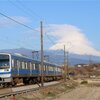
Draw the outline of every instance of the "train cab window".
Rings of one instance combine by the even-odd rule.
[[[9,56],[7,55],[2,55],[1,53],[0,58],[0,69],[8,69],[10,66],[9,60]]]

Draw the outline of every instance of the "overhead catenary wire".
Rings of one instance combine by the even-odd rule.
[[[33,17],[33,13],[37,18],[38,16],[39,20],[43,20],[41,16],[39,15],[34,11],[32,10],[34,9],[29,8],[29,7],[24,5],[20,0],[16,0],[16,1],[20,6],[21,4],[21,7],[25,10],[26,8],[27,12],[29,12]]]
[[[58,42],[54,41],[57,40],[58,40],[56,37],[51,38],[53,36],[48,35],[48,33],[51,34],[49,32],[45,32],[45,35],[53,46],[54,45]],[[49,25],[50,24],[47,24],[43,27],[46,28],[48,29]],[[55,38],[55,40],[53,39]],[[46,23],[47,23],[47,22],[46,21]]]
[[[22,8],[22,9],[25,13],[31,14],[32,17],[33,15],[33,13],[39,18],[41,19],[41,17],[36,13],[28,7],[23,5],[21,1],[20,0],[16,0],[20,6],[17,5],[9,0],[10,2],[11,3],[15,5],[15,7],[19,8],[18,9]],[[55,43],[46,32],[45,34],[51,43],[51,44],[55,44]],[[25,9],[26,9],[26,10],[25,11]],[[29,12],[30,12],[31,13],[29,13]]]
[[[40,32],[39,31],[34,29],[31,27],[20,22],[6,15],[2,13],[0,13],[0,15],[1,15],[15,22],[16,23],[21,25],[27,28],[36,32]],[[57,43],[53,40],[52,39],[46,32],[45,34],[48,39],[53,45]],[[32,12],[31,10],[30,14]],[[25,8],[26,10],[26,7]],[[29,11],[29,10],[28,9],[28,11]],[[24,12],[25,12],[25,11],[24,10]],[[17,45],[18,45],[18,44],[17,43]]]
[[[41,17],[35,11],[32,10],[28,7],[24,5],[20,0],[16,0],[16,1],[19,5],[17,5],[10,0],[8,1],[12,4],[17,8],[19,9],[21,8],[23,10],[24,13],[27,13],[30,14],[31,16],[33,16],[33,13],[39,18],[41,19]],[[47,38],[47,37],[51,44],[53,44],[53,45],[56,44],[56,42],[55,43],[53,39],[51,39],[51,37],[46,33],[45,34]],[[19,6],[19,5],[21,5]],[[47,26],[47,25],[46,26]],[[49,26],[49,25],[48,25]]]
[[[0,12],[0,16],[1,15],[17,23],[18,24],[19,24],[27,28],[36,32],[40,32],[37,30],[36,30],[29,26],[19,22],[20,21],[17,21],[10,17]],[[53,40],[51,38],[46,32],[45,34],[50,42],[52,43],[50,44],[54,44],[53,45],[57,43]]]
[[[0,12],[0,16],[1,15],[17,23],[18,24],[19,24],[27,28],[36,32],[40,32],[37,30],[35,30],[31,27],[19,22],[8,16]],[[56,44],[55,43],[47,34],[48,33],[45,33],[47,37],[51,42],[52,44]]]
[[[34,29],[31,27],[20,22],[16,20],[15,20],[12,18],[0,12],[0,16],[1,15],[9,19],[10,20],[11,20],[16,23],[21,25],[22,26],[26,27],[27,28],[36,32],[40,32],[39,31]]]
[[[29,8],[27,6],[23,6],[25,5],[21,3],[23,2],[16,0],[17,3],[12,2],[14,1],[8,0],[10,4],[17,8],[17,9],[22,10],[22,13],[29,15],[33,18],[34,16],[36,20],[37,16],[39,19],[40,20],[41,19],[40,16],[39,16]]]
[[[57,43],[53,41],[47,33],[45,33],[45,34],[51,43],[52,45],[53,43],[53,45]]]

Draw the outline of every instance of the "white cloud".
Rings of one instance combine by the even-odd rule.
[[[46,32],[49,33],[47,34],[53,36],[57,38],[56,43],[56,44],[49,48],[53,50],[63,49],[63,45],[67,46],[66,47],[66,50],[70,50],[70,52],[77,54],[84,54],[95,55],[100,56],[100,52],[96,50],[96,49],[92,47],[92,44],[80,29],[75,26],[64,24],[65,25],[61,25],[51,24],[53,25],[48,25],[50,26],[46,28]]]
[[[9,19],[5,17],[0,17],[0,27],[5,27],[12,26],[16,25],[16,23]],[[20,16],[11,16],[9,17],[19,22],[24,24],[25,23],[29,22],[29,21],[26,17]]]

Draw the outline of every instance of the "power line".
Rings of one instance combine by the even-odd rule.
[[[23,3],[19,0],[16,0],[17,2],[20,6],[17,5],[9,0],[10,3],[14,5],[15,5],[15,7],[19,9],[22,8],[25,13],[31,14],[33,16],[32,12],[34,11],[32,10],[28,7],[22,4]],[[55,43],[46,32],[45,34],[51,43],[52,44],[54,45]],[[41,18],[38,14],[34,12],[34,13],[37,17],[41,19]],[[26,8],[27,11],[25,11]],[[29,13],[29,12],[30,12],[31,13]]]
[[[56,42],[55,42],[51,39],[47,33],[45,33],[45,34],[51,43],[52,44],[54,45]]]
[[[8,44],[9,42],[11,46],[12,45],[22,47],[26,46],[29,47],[33,48],[34,45],[31,44],[25,41],[31,41],[30,40],[30,39],[27,35],[27,40],[25,38],[21,39],[16,39],[18,38],[14,39],[14,36],[12,41],[12,38],[5,34],[3,39],[3,37],[0,37],[1,43],[3,41]],[[17,29],[16,31],[18,32]]]
[[[54,38],[55,38],[56,41],[58,39],[56,38],[55,37],[51,38],[51,36],[46,33],[50,33],[49,32],[45,32],[45,34],[48,39],[51,43],[52,45],[53,43],[53,45],[57,43],[54,41]],[[45,24],[47,25],[44,27],[48,28],[49,26],[49,24]],[[47,23],[47,22],[46,21],[46,23]]]
[[[28,7],[23,5],[20,0],[16,0],[17,2],[21,2],[19,4],[24,7],[24,10],[25,8],[28,12],[32,13],[33,11],[29,8]],[[46,32],[45,34],[52,44],[56,44],[55,43]],[[34,12],[37,17],[41,18],[38,14]]]
[[[28,7],[23,5],[20,1],[16,0],[17,4],[10,0],[9,0],[9,4],[10,3],[15,7],[20,10],[22,10],[22,12],[26,14],[26,13],[31,16],[33,17],[33,12],[39,19],[40,21],[40,16],[39,16],[29,8]]]
[[[15,0],[20,4],[18,5],[22,5],[20,7],[24,9],[22,10],[26,13],[29,12],[30,12],[31,15],[33,16],[32,12],[34,11],[32,10],[26,6],[24,6],[20,0]],[[52,44],[56,44],[55,43],[50,37],[51,36],[46,35],[48,34],[46,32],[45,34],[49,40]],[[18,6],[14,3],[9,0],[10,2],[11,3],[15,5],[16,7],[20,9],[19,7],[20,6]],[[34,12],[37,17],[41,18],[38,14]],[[25,8],[27,11],[27,12],[25,12]],[[28,13],[28,14],[29,14],[29,13]]]
[[[1,15],[11,20],[16,23],[21,25],[27,28],[36,32],[40,32],[37,30],[36,30],[31,27],[19,22],[20,21],[17,21],[10,17],[0,12],[0,16]]]
[[[30,11],[30,13],[33,17],[33,12],[39,19],[40,20],[41,20],[41,16],[39,15],[34,11],[28,7],[23,4],[20,0],[15,0],[17,1],[20,6],[21,4],[21,8],[22,6],[24,10],[25,8],[29,13]]]
[[[14,20],[13,18],[9,17],[6,15],[0,12],[1,15],[17,23],[18,24],[19,24],[29,29],[34,30],[34,31],[39,32],[39,31],[34,29],[31,27],[19,22],[19,21]],[[52,44],[54,45],[55,43],[46,32],[45,35],[46,35],[48,39],[51,43]],[[15,5],[16,7],[16,5],[9,0],[10,2],[11,3]],[[22,5],[25,9],[26,7],[22,4]],[[23,10],[24,12],[26,11],[24,10]],[[27,10],[29,11],[31,10]],[[18,7],[18,6],[17,5],[17,7]],[[28,9],[30,8],[27,8]]]

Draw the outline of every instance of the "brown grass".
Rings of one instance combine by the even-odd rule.
[[[70,80],[66,81],[68,82],[63,82],[59,84],[50,86],[43,88],[39,88],[41,89],[35,92],[29,93],[31,94],[24,95],[20,97],[18,97],[18,100],[49,100],[47,99],[52,100],[50,99],[54,98],[60,94],[63,93],[67,92],[73,89],[77,86],[77,83],[74,82]]]

